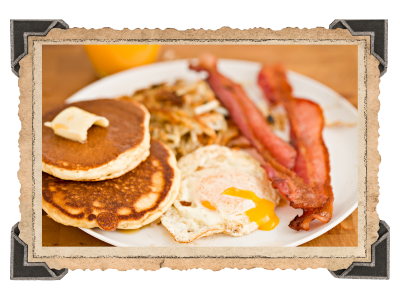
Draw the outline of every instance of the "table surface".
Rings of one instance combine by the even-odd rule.
[[[238,59],[268,63],[275,63],[282,62],[289,69],[314,79],[333,89],[345,98],[357,108],[357,46],[337,45],[333,46],[317,45],[230,45],[183,45],[164,45],[161,49],[158,59],[160,61],[196,57],[200,54],[206,52],[214,53],[217,57]],[[74,45],[62,46],[47,45],[43,47],[42,70],[42,112],[44,113],[62,104],[66,99],[79,90],[98,79],[83,47]],[[43,246],[112,246],[89,235],[77,228],[60,224],[47,217],[43,210],[42,241]],[[358,210],[356,209],[348,218],[326,233],[300,246],[301,247],[336,247],[340,246],[349,247],[356,247],[358,243]]]

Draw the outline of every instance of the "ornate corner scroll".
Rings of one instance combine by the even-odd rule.
[[[28,262],[28,247],[19,237],[20,232],[18,226],[19,223],[17,223],[12,227],[11,234],[11,250],[10,273],[10,280],[60,280],[68,273],[68,269],[64,269],[58,270],[49,268],[46,263],[42,262]]]
[[[380,228],[378,232],[379,236],[378,240],[373,244],[371,248],[372,252],[371,257],[371,262],[354,262],[349,268],[329,272],[336,278],[357,279],[389,279],[390,269],[390,229],[386,222],[381,220],[380,223]]]
[[[379,62],[380,78],[386,73],[388,65],[388,20],[384,19],[380,20],[355,20],[335,19],[329,26],[330,29],[334,29],[339,28],[344,29],[348,29],[353,36],[365,36],[367,35],[371,37],[370,52]]]
[[[28,36],[46,36],[50,30],[54,28],[67,29],[69,28],[69,25],[62,20],[51,19],[33,20],[16,20],[12,19],[10,22],[11,63],[11,69],[14,74],[19,78],[19,71],[20,67],[19,62],[28,52]]]

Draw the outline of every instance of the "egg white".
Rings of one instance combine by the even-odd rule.
[[[234,187],[253,191],[258,197],[272,201],[276,205],[279,200],[278,194],[273,188],[260,164],[248,154],[243,151],[216,145],[211,145],[197,150],[181,158],[178,163],[182,177],[180,192],[172,207],[160,218],[164,227],[169,231],[176,241],[183,243],[189,243],[199,238],[222,232],[234,236],[241,236],[255,231],[259,227],[255,222],[251,222],[245,212],[255,206],[253,201],[225,195],[219,196],[226,188]],[[208,201],[217,210],[211,210],[203,205],[202,201]]]

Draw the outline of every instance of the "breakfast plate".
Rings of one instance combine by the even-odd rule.
[[[103,241],[116,246],[129,247],[283,247],[298,246],[315,238],[330,230],[346,218],[357,208],[358,172],[358,135],[356,126],[344,126],[340,127],[325,127],[323,136],[330,155],[331,172],[333,192],[335,198],[333,216],[330,222],[324,224],[317,220],[311,223],[309,231],[295,231],[287,226],[296,215],[302,215],[302,209],[294,209],[288,205],[276,207],[276,213],[281,221],[273,231],[265,231],[257,230],[250,234],[240,237],[233,237],[222,233],[199,239],[189,244],[183,244],[177,243],[162,225],[152,224],[138,230],[129,230],[105,231],[98,228],[92,229],[80,228],[87,233]],[[127,70],[101,79],[85,87],[66,100],[67,104],[84,100],[92,100],[102,98],[111,98],[133,94],[136,90],[146,88],[151,85],[163,82],[173,83],[179,78],[190,82],[205,78],[205,75],[189,70],[189,60],[183,60],[173,61],[156,63]],[[331,123],[357,124],[357,110],[345,99],[328,87],[310,78],[288,70],[288,78],[293,88],[294,96],[311,100],[319,104],[323,110],[326,122]],[[255,101],[258,106],[262,107],[265,103],[262,92],[257,84],[257,76],[262,64],[254,62],[236,60],[220,59],[218,65],[220,72],[243,86],[251,99]]]

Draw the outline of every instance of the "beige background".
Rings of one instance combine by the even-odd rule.
[[[249,268],[255,267],[274,268],[291,268],[322,267],[331,269],[346,268],[353,261],[370,261],[370,245],[377,239],[378,218],[376,212],[378,197],[377,173],[380,159],[377,149],[378,126],[377,115],[379,108],[378,94],[379,74],[376,59],[369,55],[369,37],[352,37],[347,31],[339,30],[331,31],[320,28],[311,30],[285,29],[278,32],[259,29],[242,31],[226,29],[215,31],[201,31],[154,30],[114,31],[110,29],[98,30],[73,29],[68,31],[54,30],[45,38],[30,38],[29,54],[21,61],[20,82],[21,96],[20,115],[22,126],[20,141],[21,161],[19,176],[22,186],[20,199],[22,219],[20,225],[21,237],[29,246],[28,261],[45,261],[50,267],[84,268],[109,268],[128,269],[133,268],[156,269],[162,266],[181,269],[200,267],[216,270],[226,267]],[[206,39],[210,42],[222,43],[221,39],[230,39],[228,43],[238,43],[254,43],[255,39],[263,39],[262,43],[296,44],[357,44],[359,51],[358,79],[359,139],[359,234],[358,247],[346,248],[335,247],[295,248],[276,248],[194,249],[188,253],[181,249],[170,249],[162,254],[162,249],[114,248],[67,248],[41,247],[41,203],[40,198],[41,176],[41,161],[32,157],[40,158],[41,150],[40,137],[42,81],[42,43],[83,43],[85,39],[112,40],[121,39],[120,43],[139,42],[126,39],[141,39],[151,39],[156,43],[160,43],[160,39],[184,39],[178,43],[193,43],[193,39]],[[366,170],[364,162],[368,165],[368,174],[364,174]],[[196,257],[189,260],[178,257]],[[367,121],[363,119],[366,108]],[[152,258],[133,258],[151,256]]]

